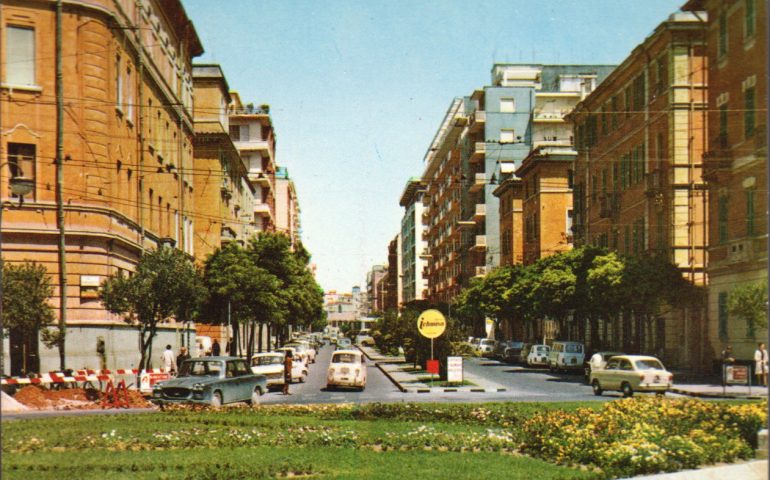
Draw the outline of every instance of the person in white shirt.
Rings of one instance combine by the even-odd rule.
[[[174,353],[170,345],[166,345],[166,350],[162,353],[161,358],[161,362],[162,366],[166,371],[171,373],[175,373],[177,369],[176,361]]]
[[[755,365],[755,374],[757,378],[757,385],[767,386],[768,374],[768,353],[765,348],[765,344],[760,342],[754,355]]]
[[[591,371],[598,370],[603,368],[604,361],[602,355],[598,352],[593,355],[589,361],[589,366],[590,364]]]

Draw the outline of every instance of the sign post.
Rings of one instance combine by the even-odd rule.
[[[433,340],[443,334],[446,328],[446,321],[443,315],[440,311],[434,309],[430,309],[421,313],[417,320],[417,327],[420,334],[431,340],[431,347],[430,360],[433,361],[434,354],[433,347]]]

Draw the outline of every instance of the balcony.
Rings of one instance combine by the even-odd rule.
[[[475,226],[475,222],[471,220],[464,220],[462,221],[457,221],[457,228],[460,230],[469,230],[474,228]]]
[[[475,192],[482,191],[487,183],[486,173],[475,173],[474,180],[469,189],[470,192]]]
[[[256,203],[254,206],[254,213],[261,216],[266,217],[272,217],[272,212],[270,208],[269,204],[265,203],[261,202],[263,203]]]
[[[473,163],[479,162],[484,160],[486,153],[486,142],[475,142],[474,149],[469,159],[470,162]]]
[[[253,183],[265,187],[271,187],[271,180],[268,174],[260,170],[250,170],[248,174],[249,181]]]
[[[432,253],[431,255],[430,251],[426,248],[422,250],[419,256],[422,259],[428,259],[432,258]]]
[[[720,170],[728,170],[732,167],[733,159],[733,155],[726,135],[718,135],[711,143],[710,150],[703,155],[703,166],[707,174],[714,173]]]
[[[486,250],[487,246],[487,239],[486,235],[476,235],[475,238],[475,243],[469,248],[472,250],[478,251],[482,251]]]
[[[469,131],[472,133],[477,133],[483,131],[485,126],[486,118],[486,112],[482,110],[477,110],[471,114],[469,121]]]
[[[486,204],[476,204],[475,206],[475,210],[473,218],[474,222],[479,222],[484,220],[486,216]]]
[[[475,269],[475,273],[474,278],[481,278],[485,276],[488,272],[488,267],[486,266],[476,266]]]
[[[220,240],[222,244],[226,244],[231,242],[236,239],[236,232],[231,228],[226,226],[221,228]]]
[[[645,194],[649,197],[653,197],[657,198],[658,196],[663,194],[663,172],[656,169],[646,175]]]
[[[617,193],[609,193],[607,194],[602,194],[599,199],[600,206],[600,210],[599,214],[600,218],[618,218],[620,211],[620,195]]]
[[[239,152],[258,152],[263,156],[274,158],[272,144],[266,140],[237,140],[232,142]]]
[[[735,264],[762,261],[764,262],[767,257],[767,236],[758,236],[754,237],[744,238],[731,241],[724,245],[720,245],[710,248],[709,258],[713,266],[730,266]]]
[[[561,111],[557,112],[553,111],[543,111],[535,110],[533,113],[533,121],[537,123],[564,123],[564,115],[570,111]]]

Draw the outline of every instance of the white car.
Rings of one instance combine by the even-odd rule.
[[[292,382],[304,382],[308,375],[308,371],[306,359],[292,347],[282,347],[275,350],[277,352],[281,352],[284,354],[288,351],[292,351],[292,370],[291,374]]]
[[[267,386],[284,385],[284,362],[285,354],[282,352],[265,352],[254,354],[251,359],[251,369],[253,373],[264,375],[267,379]]]
[[[584,365],[585,355],[584,345],[580,342],[566,341],[555,341],[552,345],[549,354],[548,366],[551,371],[571,370],[581,369]]]
[[[621,391],[624,397],[631,397],[634,392],[654,392],[663,396],[673,385],[673,374],[668,371],[657,358],[649,356],[633,355],[618,355],[609,359],[604,368],[592,371],[590,375],[590,381],[595,395],[600,396],[604,390]]]
[[[477,353],[484,357],[491,357],[494,351],[495,347],[497,343],[495,340],[489,339],[481,339],[476,349]]]
[[[338,350],[345,350],[350,349],[352,348],[352,344],[351,340],[345,337],[339,337],[337,341],[336,348]]]
[[[367,379],[367,368],[363,354],[357,350],[337,350],[332,355],[327,375],[327,388],[338,387],[356,387],[363,391],[365,387]]]
[[[548,365],[549,354],[550,352],[550,348],[548,345],[539,345],[531,345],[527,359],[527,364],[530,366],[544,366]]]
[[[316,351],[311,347],[308,341],[302,340],[296,340],[286,344],[285,347],[294,347],[303,357],[307,359],[307,362],[311,364],[315,362]]]

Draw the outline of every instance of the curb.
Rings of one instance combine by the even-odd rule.
[[[754,395],[732,394],[726,393],[726,394],[707,392],[696,392],[674,388],[668,390],[673,393],[699,398],[711,398],[734,399],[759,400],[765,399],[768,397],[761,395]]]
[[[381,366],[379,362],[375,362],[374,364],[393,384],[403,393],[407,393],[407,389],[405,388],[391,376],[389,372]],[[371,361],[371,357],[362,349],[358,346],[356,346],[369,361]]]

